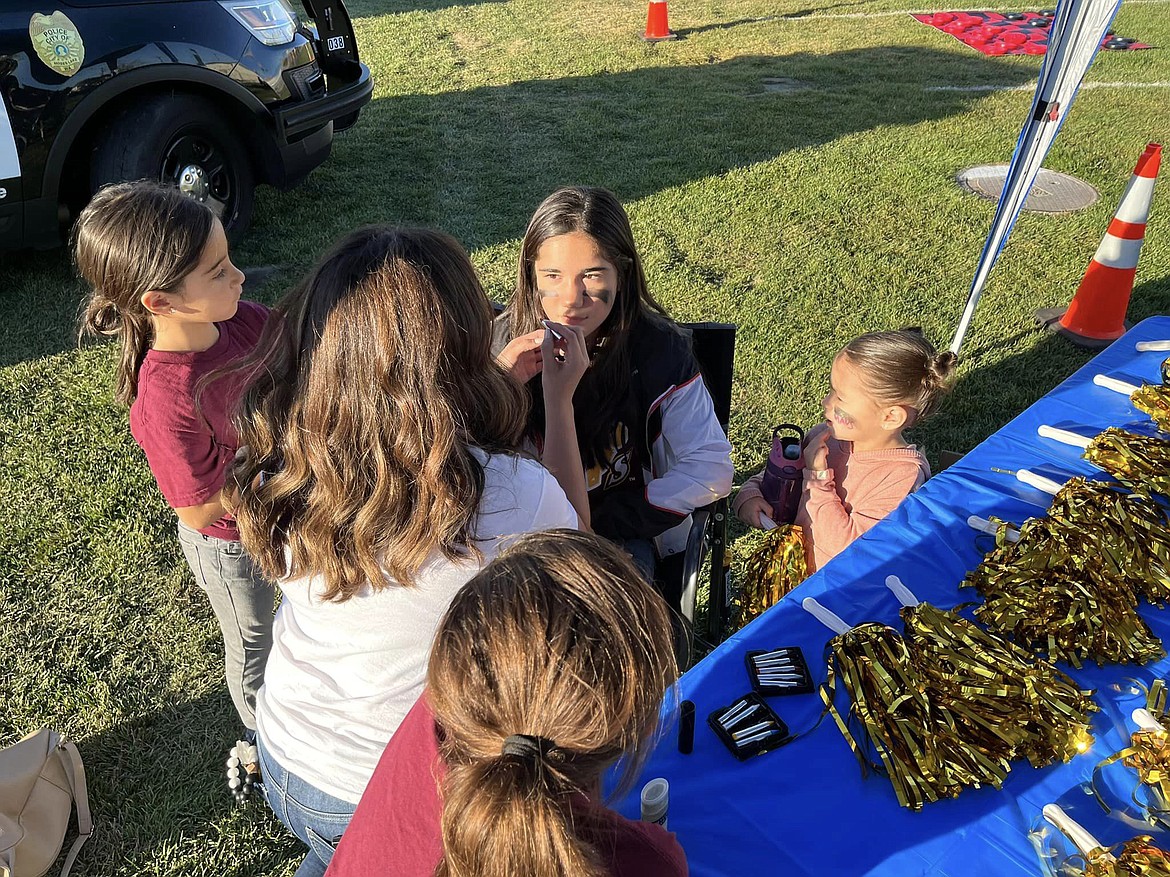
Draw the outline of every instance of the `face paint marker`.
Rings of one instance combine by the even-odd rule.
[[[740,723],[759,708],[759,704],[755,704],[740,712],[733,718],[725,718],[720,720],[720,724],[724,725],[724,728],[729,729],[733,726]]]
[[[768,728],[775,728],[774,723],[769,719],[749,727],[732,733],[732,738],[737,742],[744,738],[748,737]]]
[[[547,319],[542,319],[541,323],[552,335],[557,341],[564,341],[564,336],[556,330],[552,328],[551,322]]]
[[[740,700],[727,709],[724,714],[724,718],[730,718],[746,709],[751,705],[751,701],[747,700]]]
[[[746,712],[750,705],[749,701],[741,701],[727,710],[720,718],[720,722],[723,724],[733,723],[742,715]]]
[[[779,733],[779,729],[775,728],[771,728],[760,732],[752,736],[741,739],[735,741],[737,747],[741,748],[752,743],[759,742]]]

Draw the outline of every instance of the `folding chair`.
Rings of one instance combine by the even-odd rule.
[[[692,525],[682,562],[682,586],[680,607],[684,622],[682,634],[686,641],[680,655],[691,655],[694,636],[694,619],[700,574],[704,560],[709,556],[709,583],[705,645],[712,646],[720,641],[725,624],[727,608],[725,555],[730,507],[729,498],[725,497],[692,512]],[[692,334],[693,350],[705,382],[713,400],[715,413],[726,434],[729,428],[734,362],[736,326],[728,323],[702,322],[681,324]]]

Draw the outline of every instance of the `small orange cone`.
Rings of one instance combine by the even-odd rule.
[[[650,0],[649,4],[646,29],[643,37],[644,41],[653,42],[676,39],[677,35],[670,31],[668,23],[668,10],[666,0]]]
[[[1079,346],[1098,348],[1106,346],[1126,332],[1125,317],[1135,278],[1137,264],[1151,205],[1154,185],[1160,166],[1162,146],[1151,142],[1140,157],[1114,217],[1068,309],[1045,309],[1037,312],[1036,319],[1043,326],[1068,338]]]

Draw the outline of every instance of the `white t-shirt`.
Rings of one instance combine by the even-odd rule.
[[[274,641],[257,701],[257,725],[266,747],[282,767],[335,798],[357,804],[390,737],[422,692],[433,636],[444,613],[457,591],[517,535],[560,527],[577,527],[578,517],[555,478],[536,461],[511,455],[485,455],[485,487],[474,529],[483,560],[455,564],[436,551],[422,567],[413,588],[393,584],[376,591],[369,587],[342,603],[321,601],[322,583],[315,577],[281,582],[283,599],[274,623]]]

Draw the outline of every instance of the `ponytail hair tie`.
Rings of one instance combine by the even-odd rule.
[[[537,736],[520,734],[506,737],[501,748],[501,756],[515,756],[520,758],[537,760],[542,759],[555,747],[555,743],[549,739]]]

